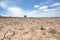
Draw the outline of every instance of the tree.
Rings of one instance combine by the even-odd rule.
[[[24,18],[27,18],[27,15],[24,15]]]

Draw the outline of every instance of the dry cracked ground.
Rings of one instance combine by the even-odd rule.
[[[60,18],[7,18],[9,17],[5,18],[4,17],[0,18],[0,40],[60,40]]]

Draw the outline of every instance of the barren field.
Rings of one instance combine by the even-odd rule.
[[[60,40],[60,18],[11,18],[7,17],[7,18],[2,17],[1,19],[0,17],[0,40]]]

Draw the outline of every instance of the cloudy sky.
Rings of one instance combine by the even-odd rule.
[[[22,16],[27,15],[29,17],[60,17],[60,0],[0,0],[0,15],[7,16],[13,16],[16,17],[14,16],[20,17],[24,17]]]

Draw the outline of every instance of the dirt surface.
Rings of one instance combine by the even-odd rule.
[[[60,18],[0,18],[0,40],[60,40]]]

